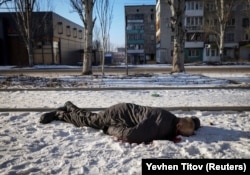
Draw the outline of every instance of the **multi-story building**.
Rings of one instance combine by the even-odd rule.
[[[203,28],[204,14],[204,5],[203,0],[188,0],[186,1],[186,5],[185,18],[184,23],[186,31],[186,39],[184,48],[185,56],[185,62],[187,62],[202,61],[203,57],[204,41],[204,32]]]
[[[125,6],[125,18],[126,22],[125,29],[125,37],[127,49],[127,58],[129,63],[133,64],[137,64],[154,63],[155,61],[155,5],[143,5],[139,6]]]
[[[165,0],[157,0],[156,7],[156,63],[170,63],[172,62],[173,46],[173,35],[171,29],[171,21],[170,23],[171,12],[168,5]]]
[[[211,31],[207,30],[208,24],[211,28],[211,25],[218,26],[218,21],[215,15],[215,5],[213,0],[186,0],[186,7],[184,23],[186,31],[185,44],[185,62],[192,62],[196,61],[209,62],[216,62],[220,61],[220,58],[218,47],[214,36]],[[243,59],[250,59],[250,39],[246,29],[249,28],[250,15],[246,13],[250,10],[250,5],[239,1],[233,8],[230,19],[226,27],[224,41],[224,57],[222,61],[224,61],[242,58]],[[173,43],[173,35],[171,31],[171,24],[170,22],[171,14],[169,6],[165,0],[157,0],[156,9],[156,60],[160,63],[169,63],[172,61]]]
[[[240,58],[246,59],[250,60],[250,5],[249,1],[245,1],[245,5],[243,2],[241,5],[241,10],[240,10],[237,9],[235,13],[237,15],[239,11],[241,12],[241,19],[239,16],[238,19],[234,19],[236,20],[234,21],[239,20],[237,24],[241,26],[241,29],[236,29],[239,30],[238,33],[237,37],[240,37],[239,47],[240,51],[239,49]],[[237,28],[236,25],[235,28]]]
[[[31,28],[33,31],[33,46],[34,64],[59,64],[76,65],[82,58],[81,56],[83,52],[83,41],[84,29],[83,27],[56,14],[52,12],[32,12],[33,18],[39,28]],[[24,42],[18,29],[15,21],[13,17],[15,13],[0,13],[0,55],[1,53],[0,61],[0,65],[29,65],[27,51]],[[46,16],[46,19],[43,24],[42,19]]]

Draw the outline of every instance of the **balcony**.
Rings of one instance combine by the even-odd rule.
[[[142,19],[129,19],[128,18],[127,23],[143,23],[145,21]]]
[[[129,54],[137,54],[144,53],[144,49],[128,49],[127,52]]]
[[[202,9],[200,10],[186,10],[185,13],[186,16],[203,16],[204,14],[204,10]]]
[[[128,39],[127,44],[144,44],[144,40],[142,39],[140,40],[129,40]]]
[[[130,34],[139,34],[142,33],[140,34],[144,33],[144,30],[143,29],[134,29],[130,30],[127,30],[127,33]]]
[[[187,42],[186,40],[185,44],[185,48],[203,48],[204,46],[204,42],[202,41],[189,41]]]
[[[185,26],[186,30],[191,31],[199,31],[203,29],[203,26],[201,25],[197,26]]]

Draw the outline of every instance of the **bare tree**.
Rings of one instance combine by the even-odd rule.
[[[181,72],[185,71],[184,64],[184,52],[185,32],[184,24],[185,12],[185,1],[183,0],[169,0],[167,1],[170,7],[171,13],[171,25],[172,31],[174,34],[174,46],[173,55],[172,72]]]
[[[83,23],[85,28],[84,31],[84,48],[83,61],[83,65],[82,74],[84,75],[88,75],[92,74],[92,58],[93,40],[92,42],[93,36],[93,30],[96,18],[93,21],[93,10],[96,0],[70,0],[71,5],[73,8],[78,14]]]
[[[6,7],[10,10],[8,11],[13,11],[15,12],[13,16],[19,32],[26,46],[27,51],[29,59],[29,66],[33,66],[34,61],[33,50],[33,46],[36,38],[37,39],[44,36],[42,36],[50,29],[45,30],[43,25],[47,22],[46,16],[47,18],[47,13],[40,17],[34,14],[35,10],[37,12],[41,10],[41,3],[37,0],[7,0],[6,2],[5,0]],[[47,1],[48,8],[49,8],[49,2]]]
[[[10,0],[0,0],[0,6],[5,3],[9,1],[12,1]]]
[[[99,26],[95,24],[93,31],[93,41],[95,42],[96,41],[101,42],[100,31],[100,27]],[[99,47],[98,48],[99,50]]]
[[[224,56],[224,43],[225,33],[227,26],[228,22],[231,20],[232,16],[232,11],[234,6],[240,1],[232,0],[206,0],[208,13],[205,15],[205,19],[204,30],[206,34],[214,36],[214,40],[219,50],[220,58],[220,62]]]
[[[103,50],[102,59],[102,75],[104,75],[105,54],[108,50],[109,34],[112,22],[113,16],[113,9],[114,1],[111,2],[110,0],[98,0],[96,4],[96,10],[100,24],[101,29],[102,41]]]
[[[26,1],[20,0],[13,0],[10,2],[11,8],[8,3],[7,5],[9,10],[14,9],[15,13],[15,14],[14,18],[18,29],[25,43],[29,59],[29,66],[33,66],[33,52],[32,45],[33,37],[32,39],[33,34],[33,30],[31,28],[31,22],[33,17],[32,13],[35,9],[35,6],[36,0],[24,0]]]

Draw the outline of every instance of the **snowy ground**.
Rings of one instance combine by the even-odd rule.
[[[113,138],[91,128],[76,128],[72,125],[56,121],[46,125],[38,123],[41,112],[0,112],[0,174],[94,174],[141,174],[141,158],[250,158],[250,111],[239,112],[235,111],[173,111],[178,117],[191,116],[196,116],[200,118],[202,126],[193,137],[182,137],[181,143],[174,143],[170,141],[155,141],[148,145],[142,144],[138,145],[119,142]],[[0,99],[0,108],[10,109],[17,108],[53,108],[61,106],[65,101],[70,100],[81,107],[106,107],[119,102],[130,102],[144,105],[161,107],[174,106],[250,106],[250,89],[208,89],[136,90],[82,91],[78,90],[52,91],[31,91],[22,89],[48,88],[95,87],[162,87],[169,86],[173,87],[188,86],[203,87],[207,86],[212,87],[247,86],[246,84],[232,84],[227,80],[211,78],[198,75],[182,74],[166,75],[143,76],[126,78],[118,77],[108,77],[104,78],[89,76],[84,80],[80,77],[59,77],[55,80],[45,79],[35,83],[34,79],[27,77],[21,77],[14,79],[7,79],[3,75],[0,79],[1,84]],[[21,90],[8,91],[8,89],[18,88]],[[47,87],[46,83],[56,82],[52,85]],[[158,97],[153,95],[158,93]],[[57,82],[65,82],[60,84]]]

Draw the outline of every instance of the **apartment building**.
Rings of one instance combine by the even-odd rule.
[[[166,0],[157,0],[156,7],[156,63],[170,63],[172,62],[173,50],[173,35],[171,29],[171,21],[170,23],[171,12],[168,5],[165,1]]]
[[[215,35],[211,31],[207,30],[207,25],[211,26],[218,27],[218,21],[215,15],[215,5],[213,0],[186,0],[186,7],[184,23],[186,30],[185,45],[184,53],[185,51],[185,62],[216,62],[220,61],[220,57],[218,47],[216,43]],[[224,57],[222,61],[229,61],[239,59],[250,59],[250,43],[249,32],[246,31],[249,27],[249,13],[247,13],[250,9],[249,4],[239,1],[233,8],[230,19],[226,27],[224,39]],[[159,63],[169,63],[172,61],[173,43],[173,35],[171,31],[171,25],[170,21],[171,15],[170,9],[166,1],[162,0],[157,0],[156,9],[156,61]]]
[[[82,59],[83,47],[84,28],[81,26],[73,22],[68,20],[63,17],[52,12],[33,12],[32,14],[34,18],[36,26],[40,26],[39,29],[40,30],[32,28],[31,30],[38,30],[37,32],[33,31],[33,48],[34,64],[55,64],[76,65]],[[9,13],[0,13],[0,55],[1,53],[0,61],[0,65],[29,65],[27,52],[24,41],[23,41],[18,29],[15,21],[13,17],[16,14],[8,12]],[[46,22],[43,23],[43,20],[46,15]]]
[[[155,50],[156,52],[155,45],[155,5],[148,5],[134,6],[130,5],[132,6],[125,6],[125,23],[126,21],[125,30],[125,35],[127,54],[128,63],[134,64],[138,64],[155,63]]]
[[[186,28],[186,39],[184,48],[185,56],[185,62],[189,62],[202,61],[203,57],[204,43],[204,32],[203,28],[204,14],[204,4],[203,0],[199,0],[191,1],[187,0],[186,3],[186,7],[184,24]]]

